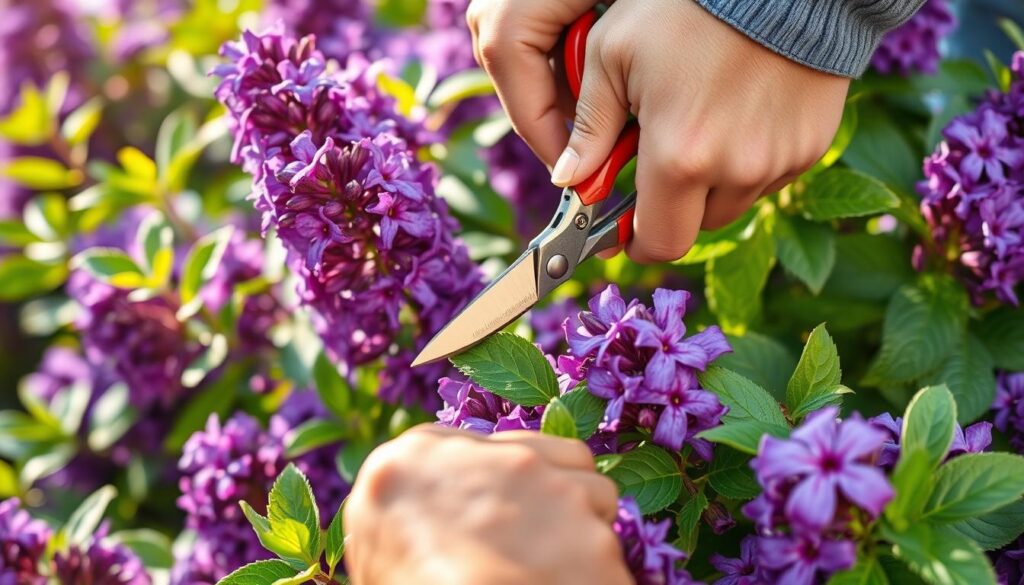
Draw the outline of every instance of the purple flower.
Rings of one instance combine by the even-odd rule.
[[[852,541],[822,539],[815,535],[759,537],[757,544],[758,562],[762,569],[766,583],[784,585],[812,585],[825,580],[832,573],[852,567],[856,560],[856,547]]]
[[[57,552],[54,557],[55,574],[62,585],[151,585],[152,581],[141,560],[136,554],[124,545],[107,540],[108,526],[105,522],[84,545],[72,545],[67,552]]]
[[[566,349],[565,332],[563,328],[564,322],[574,314],[578,314],[580,310],[578,305],[574,299],[568,298],[542,307],[532,309],[529,314],[530,326],[534,334],[534,340],[544,353],[553,354]]]
[[[544,407],[529,408],[514,404],[477,386],[470,381],[463,381],[446,377],[438,381],[438,392],[444,403],[444,409],[438,412],[438,424],[448,427],[475,431],[484,434],[513,430],[539,430]]]
[[[1019,585],[1024,584],[1024,538],[1019,538],[994,554],[994,568],[1000,585]]]
[[[896,74],[907,76],[913,73],[935,73],[940,59],[940,42],[956,28],[956,20],[946,0],[928,0],[909,21],[885,35],[873,57],[871,63],[874,69],[883,74]]]
[[[893,490],[884,475],[872,462],[885,440],[885,433],[859,418],[852,418],[842,422],[836,420],[838,410],[831,406],[811,414],[800,427],[793,431],[790,439],[781,439],[766,435],[762,438],[758,456],[750,462],[765,493],[788,492],[784,499],[783,510],[785,517],[798,533],[814,534],[823,530],[834,522],[842,502],[846,501],[866,512],[872,518],[877,517],[893,496]]]
[[[344,62],[352,53],[369,49],[375,36],[372,27],[372,4],[364,0],[271,0],[264,13],[264,22],[271,25],[278,20],[282,21],[288,32],[297,37],[315,35],[322,50],[326,55]]]
[[[376,79],[381,67],[353,54],[342,71],[328,74],[310,36],[296,41],[274,28],[261,34],[245,33],[241,42],[225,44],[222,52],[230,61],[214,71],[223,78],[216,95],[228,107],[235,129],[234,159],[255,177],[253,198],[266,228],[274,227],[288,250],[290,265],[299,278],[299,297],[314,312],[313,320],[329,352],[346,370],[384,358],[381,396],[390,401],[437,406],[430,384],[447,370],[432,368],[433,381],[408,370],[412,357],[481,286],[480,275],[464,246],[451,235],[459,228],[434,190],[436,169],[417,160],[415,151],[430,137],[420,126],[396,113],[394,100],[378,91]]]
[[[992,407],[995,412],[994,423],[996,428],[1002,432],[1010,435],[1011,443],[1016,449],[1024,451],[1024,372],[1013,373],[1003,372],[997,377],[997,393]]]
[[[15,585],[45,585],[47,578],[38,572],[40,561],[45,553],[52,532],[44,522],[34,519],[25,511],[20,508],[20,501],[14,497],[0,502],[0,583]]]
[[[686,585],[694,582],[688,573],[677,566],[678,562],[686,558],[686,554],[665,541],[672,523],[670,518],[657,523],[645,521],[635,501],[629,497],[620,499],[618,513],[613,525],[613,529],[622,543],[625,559],[628,567],[638,585]]]
[[[86,384],[92,387],[94,376],[94,368],[83,358],[79,352],[67,346],[53,345],[46,350],[36,372],[26,376],[23,383],[25,387],[34,397],[48,403],[60,392],[76,384]]]
[[[212,525],[197,536],[191,546],[183,549],[176,557],[171,572],[171,584],[176,585],[215,585],[225,576],[241,566],[259,560],[270,559],[273,555],[262,547],[250,526],[232,523]]]
[[[991,432],[992,424],[987,422],[980,422],[969,426],[965,429],[955,423],[953,439],[946,458],[947,460],[956,456],[967,453],[981,453],[991,445]],[[885,432],[887,436],[876,464],[886,469],[892,469],[898,460],[900,453],[900,443],[903,421],[902,417],[893,418],[889,412],[867,419],[872,426]]]
[[[711,444],[694,437],[697,433],[717,425],[727,410],[715,395],[700,389],[695,373],[731,349],[718,327],[711,327],[687,338],[683,320],[690,293],[661,289],[655,290],[653,311],[634,300],[627,304],[613,284],[588,302],[590,311],[582,312],[566,321],[565,327],[570,349],[575,357],[584,361],[587,381],[591,392],[609,401],[600,430],[617,431],[631,424],[654,427],[653,441],[671,450],[679,450],[684,442],[690,444],[700,458],[711,459]]]
[[[958,277],[965,282],[976,304],[981,304],[990,293],[1006,303],[1018,304],[1016,286],[1024,277],[1024,138],[1024,81],[1017,72],[1008,93],[990,92],[975,111],[954,119],[943,131],[944,140],[924,163],[925,180],[917,185],[922,196],[921,209],[931,228],[932,241],[915,252],[920,266],[931,256],[942,262],[956,260]]]
[[[740,558],[728,558],[716,553],[710,557],[710,562],[723,576],[716,581],[714,585],[759,585],[764,582],[759,574],[759,568],[757,562],[757,538],[753,536],[747,536],[740,542]]]

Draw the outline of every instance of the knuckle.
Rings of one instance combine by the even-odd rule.
[[[680,246],[673,243],[661,241],[653,241],[649,242],[638,242],[636,249],[630,253],[630,257],[635,261],[642,264],[669,262],[682,258],[689,251],[689,246]]]
[[[663,154],[658,155],[655,163],[664,175],[675,181],[685,182],[710,178],[713,158],[708,154],[709,150],[696,144],[692,148],[686,148],[686,154],[679,154],[678,148],[660,149]]]
[[[521,445],[510,445],[505,448],[502,456],[505,464],[510,471],[515,474],[532,474],[538,472],[543,465],[543,461],[540,455],[534,449]]]

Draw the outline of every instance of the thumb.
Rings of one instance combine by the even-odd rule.
[[[576,108],[575,120],[568,144],[560,156],[552,171],[552,181],[556,186],[564,187],[578,184],[594,173],[607,158],[627,120],[629,111],[624,97],[625,91],[621,89],[623,84],[609,76],[606,64],[598,60],[599,51],[589,51],[590,58],[586,61],[579,99]]]

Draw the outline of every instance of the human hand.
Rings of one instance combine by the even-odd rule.
[[[670,261],[684,256],[702,229],[717,229],[735,220],[762,195],[778,190],[816,162],[829,146],[842,116],[849,79],[814,70],[779,55],[743,35],[690,0],[617,0],[597,22],[589,37],[583,83],[571,136],[564,121],[573,116],[566,86],[548,62],[565,28],[596,4],[593,0],[473,0],[467,15],[477,59],[491,77],[517,132],[553,171],[553,181],[560,186],[574,185],[590,176],[606,158],[630,113],[637,117],[641,130],[636,180],[638,196],[633,239],[625,251],[638,262]]]
[[[593,458],[584,443],[527,432],[509,432],[486,436],[424,424],[375,450],[364,463],[345,508],[344,526],[349,537],[345,561],[354,585],[397,585],[437,583],[453,585],[630,585],[619,542],[611,527],[617,509],[617,491],[613,482],[595,472]]]

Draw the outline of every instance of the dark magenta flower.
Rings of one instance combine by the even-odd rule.
[[[678,566],[678,562],[686,558],[686,554],[665,541],[672,522],[669,518],[658,523],[645,521],[635,501],[629,497],[620,499],[618,514],[613,524],[613,529],[621,541],[627,565],[633,575],[637,585],[686,585],[694,583],[689,574]]]
[[[913,73],[935,73],[940,59],[940,44],[945,37],[953,32],[957,25],[956,20],[947,0],[928,0],[908,22],[886,34],[883,38],[871,61],[873,68],[883,74],[896,74],[907,76]]]
[[[43,521],[34,519],[25,510],[21,509],[19,499],[11,498],[0,502],[0,583],[15,585],[46,585],[47,578],[39,573],[39,566],[53,532]]]
[[[784,516],[798,533],[814,534],[823,530],[835,521],[840,505],[845,501],[863,510],[872,518],[877,517],[894,494],[885,476],[872,462],[886,439],[885,433],[857,417],[840,422],[836,418],[838,410],[831,406],[809,415],[803,424],[794,431],[789,439],[781,439],[766,435],[762,438],[758,456],[750,462],[765,493],[788,492],[784,499]]]
[[[107,537],[109,527],[105,522],[88,541],[82,545],[73,545],[66,551],[58,551],[54,557],[55,574],[62,585],[152,585],[152,580],[141,560],[132,550],[122,544],[109,541]]]
[[[445,377],[438,381],[438,392],[444,403],[444,409],[438,412],[438,424],[448,427],[469,430],[485,434],[513,430],[539,430],[544,407],[529,408],[514,404],[483,389],[471,382]]]
[[[761,576],[757,562],[757,538],[753,536],[747,536],[740,542],[740,556],[736,558],[728,558],[716,553],[710,557],[710,564],[723,575],[715,583],[715,585],[760,585],[764,582]]]
[[[816,535],[759,537],[757,544],[758,562],[763,571],[764,582],[779,585],[812,585],[826,580],[832,573],[852,567],[856,560],[856,546],[851,540],[830,540],[820,538]]]

